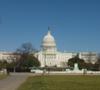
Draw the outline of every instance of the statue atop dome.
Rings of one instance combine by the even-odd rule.
[[[50,31],[51,30],[49,25],[48,27],[48,31]]]
[[[49,26],[48,27],[48,35],[51,35],[51,30]]]

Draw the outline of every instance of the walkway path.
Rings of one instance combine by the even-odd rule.
[[[20,85],[21,84],[26,80],[29,75],[28,74],[24,74],[16,73],[17,74],[12,74],[5,79],[1,80],[0,81],[0,90],[16,90]]]

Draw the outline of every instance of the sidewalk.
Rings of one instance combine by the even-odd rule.
[[[0,81],[0,90],[16,90],[20,85],[21,84],[26,80],[29,75],[27,75],[23,74],[23,75],[19,73],[20,74],[16,73],[18,74],[12,74],[5,79],[1,80]]]

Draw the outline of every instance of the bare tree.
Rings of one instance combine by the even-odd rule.
[[[28,70],[30,67],[35,66],[37,67],[40,66],[40,63],[38,59],[34,56],[35,52],[37,52],[37,51],[33,46],[31,43],[25,43],[23,44],[22,44],[20,48],[18,48],[16,52],[21,55],[20,59],[17,61],[19,61],[17,66],[25,70],[26,68]]]
[[[37,52],[37,51],[33,46],[31,43],[23,43],[20,48],[17,49],[16,52],[22,54],[28,54]]]

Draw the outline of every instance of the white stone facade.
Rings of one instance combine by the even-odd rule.
[[[11,62],[14,60],[17,60],[15,59],[20,58],[20,55],[16,53],[10,52],[0,52],[0,61],[4,61],[5,60],[10,63]]]
[[[77,55],[77,53],[75,53],[61,52],[57,51],[56,44],[54,37],[51,35],[50,30],[45,37],[44,35],[43,41],[41,47],[42,45],[41,50],[41,51],[37,53],[36,54],[37,57],[41,64],[41,67],[49,66],[50,68],[52,66],[63,67],[67,66],[67,63],[69,59]],[[79,55],[80,58],[85,60],[86,62],[88,60],[87,57],[88,56],[91,54],[88,52],[83,52],[85,53],[80,52]],[[94,53],[95,54],[91,53],[92,62],[94,62],[92,63],[96,62],[97,55],[98,54]]]
[[[86,63],[90,63],[94,64],[97,60],[98,58],[98,54],[94,52],[80,52],[79,54],[79,58],[84,59]]]

